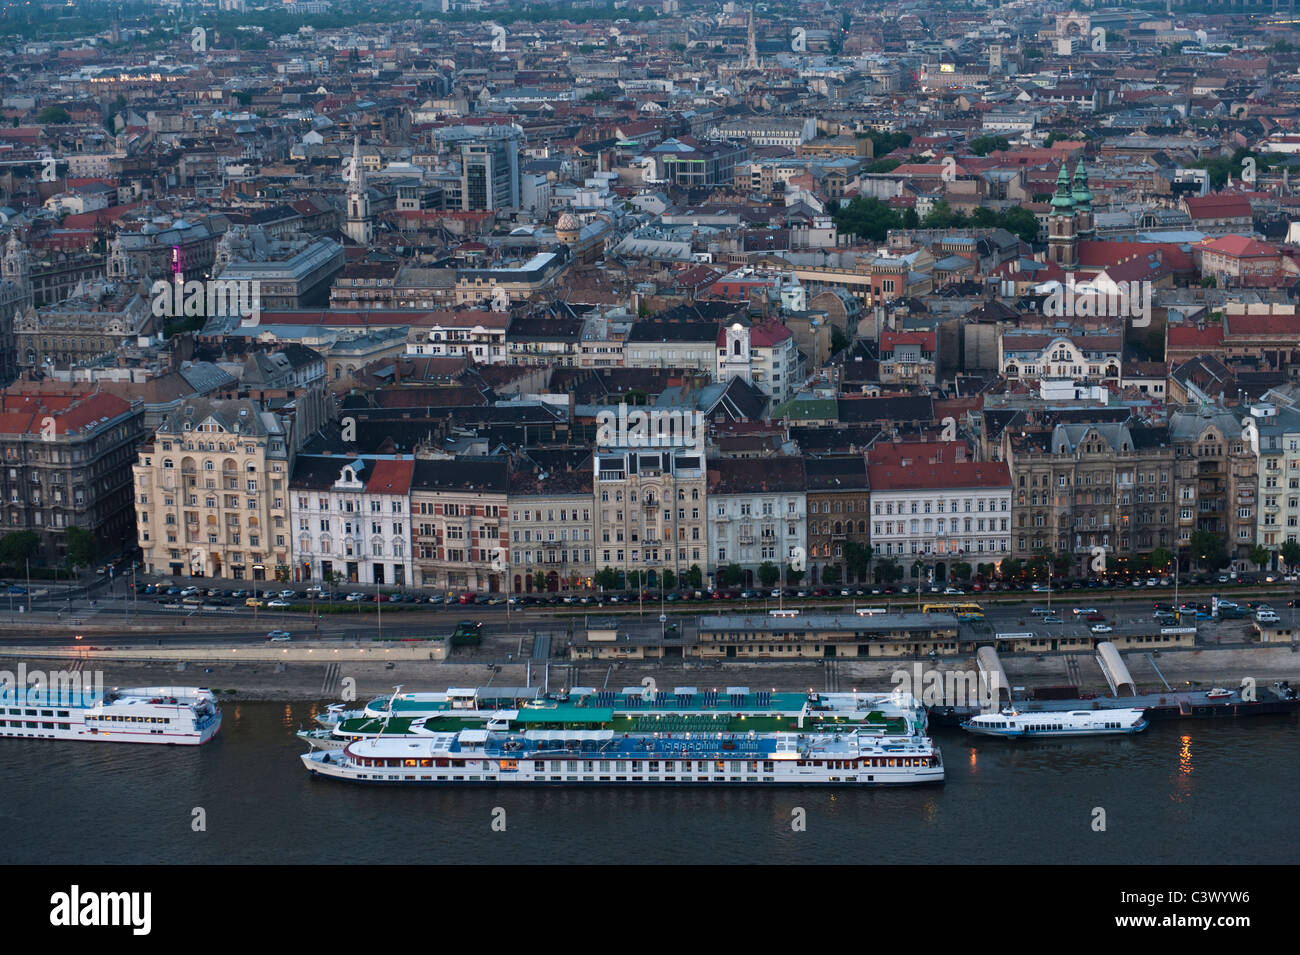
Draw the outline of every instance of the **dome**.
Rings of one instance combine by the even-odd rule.
[[[557,232],[574,232],[579,231],[581,227],[576,217],[571,214],[566,212],[561,215],[557,221],[555,228]]]

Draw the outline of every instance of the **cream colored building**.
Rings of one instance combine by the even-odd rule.
[[[138,536],[146,572],[179,576],[271,580],[290,574],[289,459],[285,430],[279,418],[247,400],[214,401],[198,400],[184,403],[160,424],[152,441],[141,447],[133,470]]]
[[[645,575],[643,582],[656,587],[664,570],[672,570],[679,582],[692,565],[698,565],[705,578],[709,572],[707,529],[707,485],[704,455],[697,450],[681,447],[639,448],[599,448],[594,456],[595,536],[595,565],[597,572],[608,567],[625,575],[633,570]]]

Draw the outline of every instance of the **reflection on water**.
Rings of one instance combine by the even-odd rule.
[[[1154,725],[1138,736],[1042,741],[973,738],[957,730],[938,730],[935,739],[949,757],[946,786],[896,789],[481,789],[375,788],[310,778],[297,759],[303,748],[293,732],[312,723],[317,706],[263,703],[226,704],[222,734],[200,749],[15,740],[0,741],[0,769],[8,797],[0,807],[0,828],[10,862],[261,863],[491,862],[814,863],[890,862],[1171,863],[1194,861],[1177,847],[1195,843],[1199,860],[1300,862],[1300,852],[1283,812],[1300,782],[1295,752],[1296,717]],[[206,809],[208,832],[191,832],[192,809]],[[1092,809],[1106,808],[1108,832],[1091,831]],[[492,831],[493,810],[505,810],[506,831]],[[69,821],[86,819],[93,806],[93,824],[69,832]],[[797,808],[804,809],[805,829],[791,828]]]

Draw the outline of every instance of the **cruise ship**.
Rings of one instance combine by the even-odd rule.
[[[1075,711],[1039,712],[1029,713],[1008,709],[1001,712],[975,716],[961,724],[962,728],[975,734],[1020,738],[1033,738],[1102,735],[1118,735],[1138,733],[1149,726],[1142,708]]]
[[[486,714],[480,726],[448,728],[435,717],[390,717],[400,732],[379,732],[346,741],[340,749],[314,748],[301,757],[304,767],[315,776],[374,784],[457,785],[709,784],[720,785],[909,785],[944,782],[941,753],[926,735],[925,709],[909,694],[866,693],[752,693],[744,686],[700,693],[693,687],[678,687],[670,694],[646,695],[641,687],[626,688],[619,700],[612,691],[574,689],[563,699],[537,697],[518,709],[487,712],[470,706],[462,710]]]
[[[116,689],[103,693],[63,690],[56,688],[37,690],[12,689],[0,694],[0,737],[184,745],[201,745],[216,735],[221,725],[221,714],[212,691],[206,688],[161,686]]]
[[[554,722],[553,713],[560,707],[571,707],[581,717],[609,709],[615,730],[655,730],[664,719],[681,728],[691,719],[696,730],[718,731],[719,721],[732,717],[753,721],[762,718],[765,730],[802,729],[807,725],[874,729],[894,735],[926,730],[928,717],[923,707],[904,715],[891,693],[807,693],[750,692],[749,687],[728,687],[722,692],[681,685],[670,692],[629,685],[619,692],[582,687],[547,696],[540,688],[518,687],[453,688],[430,693],[402,693],[400,689],[389,697],[377,698],[359,708],[345,709],[343,704],[332,704],[316,719],[322,726],[295,734],[315,749],[341,749],[348,743],[380,736],[425,738],[466,729],[506,730],[512,723]]]

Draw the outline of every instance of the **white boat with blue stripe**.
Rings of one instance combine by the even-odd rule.
[[[1144,710],[1139,708],[1049,712],[1019,712],[1013,709],[1005,709],[999,713],[981,714],[961,723],[962,728],[975,734],[1018,738],[1033,738],[1106,735],[1126,735],[1141,732],[1148,726]]]

